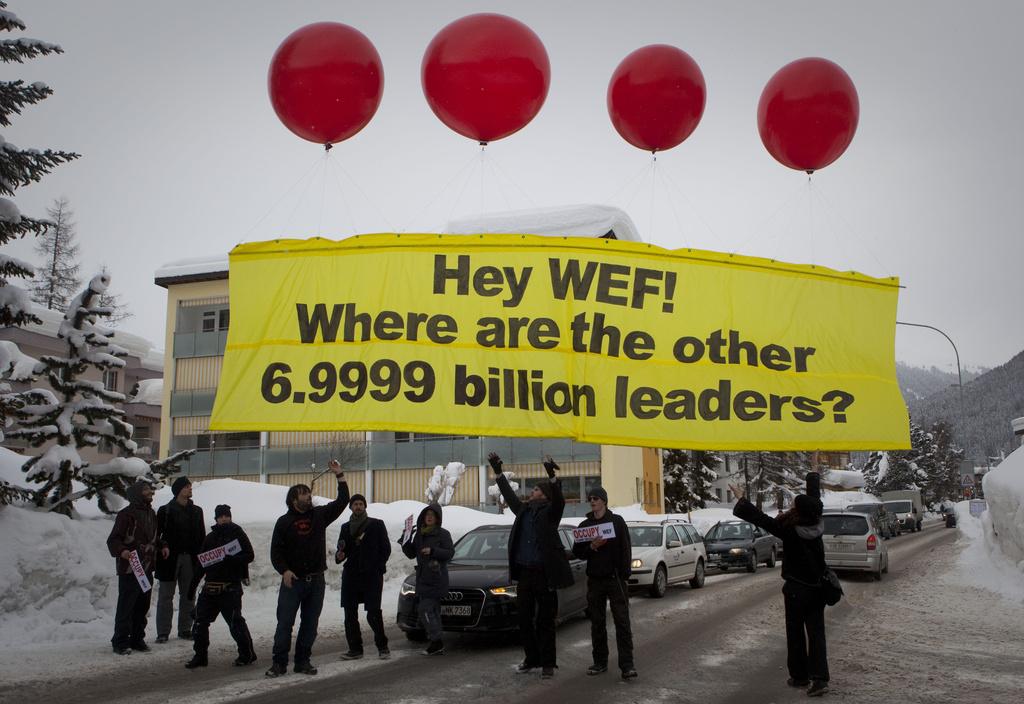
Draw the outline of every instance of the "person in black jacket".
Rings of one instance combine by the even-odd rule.
[[[337,497],[325,506],[313,507],[311,489],[303,483],[290,487],[286,496],[288,511],[276,521],[271,543],[271,563],[282,576],[277,605],[277,624],[273,646],[273,663],[266,673],[267,677],[277,677],[286,673],[294,623],[301,609],[300,627],[295,641],[294,672],[315,676],[317,671],[310,661],[311,653],[317,634],[318,622],[322,609],[325,590],[326,552],[326,528],[342,514],[349,501],[349,490],[340,464],[332,459],[328,467],[337,479]]]
[[[416,580],[415,587],[419,620],[423,625],[430,641],[422,655],[440,655],[444,653],[440,607],[440,601],[449,589],[448,562],[454,555],[453,541],[449,532],[442,527],[442,511],[439,504],[433,502],[422,510],[417,520],[416,529],[401,549],[408,558],[416,560]]]
[[[196,556],[200,551],[206,534],[203,510],[192,502],[192,484],[186,476],[179,476],[172,484],[173,498],[157,511],[157,522],[160,538],[170,550],[168,556],[156,562],[156,576],[160,583],[156,611],[157,643],[167,643],[170,633],[174,609],[174,597],[176,589],[179,595],[177,629],[178,638],[192,639],[192,616],[194,601],[190,590],[199,568]]]
[[[118,512],[107,541],[107,545],[110,555],[116,558],[116,572],[118,576],[118,595],[112,644],[113,652],[120,655],[130,654],[133,649],[142,653],[151,650],[144,641],[152,595],[153,567],[158,554],[166,558],[168,551],[158,536],[156,514],[152,511],[153,487],[140,479],[126,490],[129,505]],[[137,577],[132,568],[130,560],[133,553],[137,554],[145,578]]]
[[[232,550],[218,562],[199,568],[206,580],[197,600],[194,633],[194,657],[184,666],[189,669],[208,666],[209,626],[220,614],[229,627],[229,631],[237,646],[238,656],[234,662],[234,666],[244,666],[255,662],[257,658],[246,622],[241,613],[243,592],[242,583],[248,581],[248,566],[254,559],[254,552],[250,541],[241,527],[233,523],[230,506],[221,504],[215,508],[215,523],[203,543],[200,554],[222,547]]]
[[[580,528],[611,523],[614,531],[614,537],[598,537],[588,542],[574,543],[573,551],[576,557],[587,562],[587,610],[592,626],[592,641],[593,663],[587,670],[588,676],[606,672],[609,654],[606,624],[606,612],[609,602],[615,627],[619,670],[624,680],[637,678],[633,657],[633,646],[629,610],[628,579],[631,574],[632,550],[628,529],[623,518],[607,508],[607,492],[601,487],[596,487],[587,497],[592,510],[580,524]]]
[[[822,537],[824,529],[820,496],[820,475],[812,472],[807,475],[807,493],[796,497],[793,508],[773,518],[764,514],[744,498],[744,492],[740,487],[729,485],[737,499],[733,513],[739,518],[761,527],[783,540],[784,561],[780,572],[784,580],[783,588],[787,645],[788,685],[795,687],[810,687],[807,691],[808,696],[820,696],[828,691],[829,673],[827,657],[824,616],[825,603],[821,584],[826,567]]]
[[[487,458],[496,476],[496,482],[509,508],[516,516],[509,538],[509,566],[511,579],[517,582],[516,602],[519,618],[520,636],[526,657],[517,669],[521,673],[526,673],[537,667],[542,667],[542,678],[552,678],[556,664],[555,620],[558,607],[557,590],[573,585],[572,573],[558,529],[564,510],[565,502],[556,472],[558,465],[549,457],[545,457],[543,464],[550,480],[537,482],[527,502],[521,501],[502,472],[502,459],[493,451]]]
[[[344,610],[344,622],[348,651],[341,656],[345,661],[363,658],[363,643],[358,617],[358,607],[360,603],[364,604],[367,621],[374,635],[374,642],[381,659],[388,659],[390,654],[382,616],[381,604],[384,576],[391,549],[384,521],[367,516],[365,497],[356,493],[350,500],[351,518],[341,527],[335,558],[337,563],[344,563],[341,581],[341,604]]]

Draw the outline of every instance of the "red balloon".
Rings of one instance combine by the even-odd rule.
[[[685,52],[671,45],[657,44],[637,49],[624,58],[611,77],[607,93],[607,107],[613,126],[627,142],[643,150],[654,152],[669,149],[678,145],[692,133],[700,121],[705,107],[706,89],[703,75],[697,63]]]
[[[272,59],[268,74],[268,89],[272,105],[277,115],[287,128],[303,139],[327,145],[343,141],[360,131],[373,117],[381,100],[383,85],[383,70],[379,54],[366,36],[348,25],[332,22],[319,22],[302,27],[288,36],[277,49]]]
[[[757,115],[759,132],[763,143],[771,155],[785,166],[810,173],[829,165],[842,155],[853,139],[859,119],[859,100],[854,84],[846,72],[837,64],[822,58],[805,58],[791,62],[774,74],[765,87],[760,98]]]
[[[550,83],[550,66],[547,53],[539,37],[522,22],[500,14],[482,13],[464,17],[445,26],[428,45],[421,66],[421,83],[429,106],[442,122],[457,133],[483,143],[506,137],[520,130],[534,118],[544,103]]]

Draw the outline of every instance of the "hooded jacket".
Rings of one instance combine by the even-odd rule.
[[[207,582],[218,582],[239,583],[249,578],[248,565],[254,561],[254,551],[250,541],[242,528],[233,522],[222,524],[214,524],[203,542],[200,552],[205,552],[228,544],[235,540],[239,542],[242,551],[234,555],[227,555],[222,561],[200,569],[206,578]]]
[[[597,550],[592,550],[590,542],[574,543],[573,552],[578,559],[587,560],[586,574],[591,577],[608,577],[617,575],[619,579],[626,580],[631,574],[632,552],[628,528],[623,518],[606,508],[603,518],[596,519],[593,512],[588,512],[584,521],[578,527],[584,527],[612,523],[615,531],[615,537],[610,539]]]
[[[408,558],[416,560],[416,593],[418,598],[441,599],[449,590],[449,579],[447,565],[454,554],[453,542],[450,533],[442,527],[442,511],[440,505],[432,503],[421,511],[417,520],[416,529],[410,539],[402,545],[403,552]],[[425,523],[425,515],[428,510],[434,512],[437,517],[437,522],[429,532],[424,533]],[[421,551],[426,547],[432,548],[429,555],[423,555]]]
[[[164,545],[158,538],[156,515],[149,502],[145,502],[142,497],[143,483],[137,482],[128,487],[126,494],[130,504],[119,512],[107,540],[107,546],[111,556],[116,558],[116,574],[121,575],[132,574],[130,563],[120,556],[124,550],[137,550],[146,572],[151,574],[157,553]]]
[[[338,481],[337,498],[326,505],[313,507],[304,512],[299,512],[290,506],[287,513],[281,516],[276,522],[271,541],[271,561],[274,568],[282,575],[289,570],[300,578],[326,571],[326,528],[339,517],[348,504],[350,494],[347,482]]]
[[[565,547],[559,538],[558,529],[564,510],[565,502],[560,483],[557,479],[552,478],[549,484],[551,495],[549,500],[538,503],[522,501],[511,487],[504,474],[499,474],[496,478],[497,484],[509,508],[516,516],[510,535],[508,552],[510,577],[514,580],[519,580],[521,569],[515,558],[517,551],[517,541],[522,537],[524,521],[532,521],[536,540],[547,585],[551,588],[559,589],[571,586],[574,582]]]
[[[739,500],[734,508],[734,515],[764,529],[782,540],[785,559],[783,560],[781,572],[783,579],[806,586],[819,587],[826,567],[822,537],[824,526],[820,513],[799,518],[796,525],[785,525],[776,518],[768,517],[745,498]]]

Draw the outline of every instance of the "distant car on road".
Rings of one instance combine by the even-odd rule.
[[[921,531],[924,508],[919,490],[896,490],[882,493],[882,500],[887,509],[896,514],[903,530],[910,532]]]
[[[660,523],[631,521],[627,523],[632,549],[632,574],[628,582],[631,588],[647,588],[651,597],[660,598],[665,595],[668,585],[688,581],[692,588],[699,588],[704,585],[707,560],[704,543],[698,531],[690,523],[670,521]]]
[[[888,539],[902,534],[900,522],[895,513],[886,508],[885,504],[881,503],[865,503],[863,504],[851,504],[845,507],[845,511],[854,512],[867,513],[873,516],[883,538]]]
[[[868,572],[880,581],[883,574],[888,572],[889,564],[888,551],[871,514],[846,511],[825,510],[823,517],[824,527],[823,539],[826,564],[835,570],[846,570]]]
[[[745,521],[735,520],[716,523],[706,534],[704,539],[708,560],[708,565],[717,567],[723,572],[732,567],[745,567],[748,572],[755,572],[759,563],[763,562],[770,568],[775,566],[781,547],[781,541],[764,530]]]
[[[441,600],[441,618],[443,630],[465,632],[518,631],[518,613],[516,605],[516,586],[508,574],[508,542],[511,530],[510,525],[484,525],[467,532],[455,545],[454,555],[448,566],[449,576],[449,590]],[[586,562],[575,558],[569,554],[574,581],[572,586],[558,590],[559,620],[565,620],[581,613],[586,609]],[[418,622],[416,610],[415,574],[410,574],[400,588],[397,618],[398,627],[413,641],[425,640],[426,634]],[[572,549],[572,529],[576,526],[560,525],[559,535],[567,551]]]

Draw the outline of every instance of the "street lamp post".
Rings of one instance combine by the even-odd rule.
[[[930,325],[897,321],[896,325],[900,325],[930,329],[939,333],[950,343],[954,350],[957,366],[958,378],[959,400],[961,423],[961,432],[965,432],[965,424],[964,426],[965,417],[963,395],[962,373],[958,351],[956,346],[952,339],[945,332],[938,328]]]

